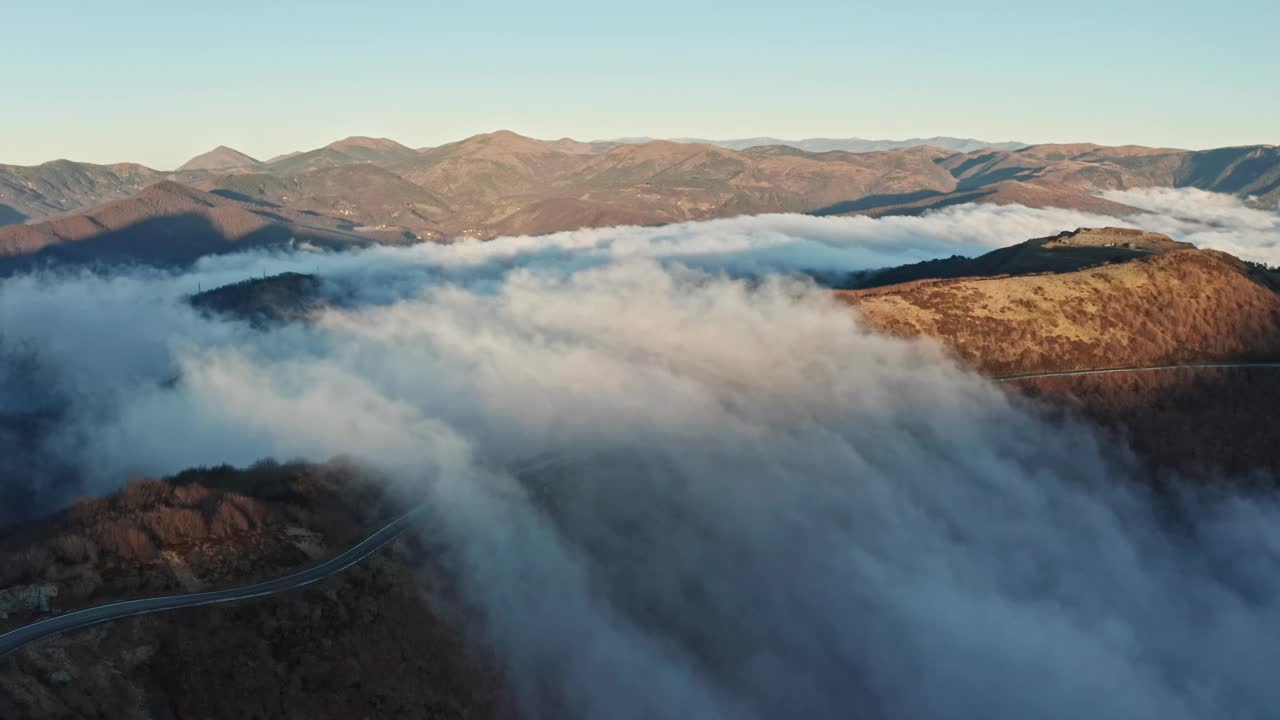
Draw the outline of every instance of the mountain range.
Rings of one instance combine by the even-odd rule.
[[[965,202],[1068,208],[1120,216],[1142,211],[1098,196],[1099,191],[1147,187],[1189,187],[1234,194],[1265,205],[1280,202],[1280,147],[1263,145],[1192,151],[1164,148],[1067,144],[949,149],[953,139],[933,138],[911,146],[865,152],[842,150],[812,151],[781,143],[735,149],[723,146],[774,141],[766,138],[715,144],[658,140],[593,142],[539,140],[500,130],[436,147],[414,149],[388,139],[352,137],[316,149],[262,161],[227,147],[218,147],[167,173],[134,164],[96,165],[61,160],[30,167],[0,165],[0,248],[2,255],[23,255],[121,230],[121,224],[100,222],[93,208],[115,200],[134,199],[128,210],[113,205],[111,213],[129,217],[131,224],[166,216],[178,206],[138,194],[161,181],[169,195],[199,192],[203,205],[225,205],[289,229],[288,236],[314,235],[316,228],[371,240],[444,240],[462,237],[487,238],[626,224],[658,224],[764,213],[906,215]],[[820,149],[827,140],[796,143]]]
[[[786,146],[810,152],[821,152],[838,151],[862,153],[921,146],[929,146],[956,152],[968,152],[985,149],[1017,150],[1028,146],[1024,142],[989,142],[972,138],[962,138],[942,136],[901,140],[873,140],[858,138],[810,138],[799,140],[789,140],[766,136],[724,140],[716,140],[693,138],[671,138],[673,142],[697,144],[708,144],[735,150],[743,150],[754,147],[767,146]],[[631,137],[618,139],[608,142],[635,144],[650,142],[656,139],[648,137]]]

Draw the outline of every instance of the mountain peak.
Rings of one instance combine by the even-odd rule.
[[[535,152],[544,152],[548,150],[548,143],[507,130],[498,130],[493,132],[473,136],[461,142],[469,144],[480,144],[512,151]]]
[[[237,169],[262,165],[259,161],[244,153],[224,145],[220,145],[210,151],[193,158],[178,168],[178,172],[189,171],[213,171]]]
[[[364,136],[352,136],[331,143],[326,147],[338,150],[357,148],[384,150],[392,150],[409,149],[402,144],[387,138],[379,138]]]

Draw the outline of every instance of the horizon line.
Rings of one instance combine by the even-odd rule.
[[[645,135],[623,135],[607,138],[579,140],[567,134],[554,139],[536,137],[505,128],[475,133],[433,145],[412,145],[388,136],[352,134],[315,147],[271,153],[249,153],[227,143],[217,143],[188,157],[179,164],[169,168],[128,159],[106,162],[78,160],[63,156],[31,164],[9,163],[0,158],[0,164],[12,167],[38,167],[57,162],[70,162],[80,164],[105,166],[122,165],[139,165],[155,171],[175,172],[184,164],[195,158],[221,148],[233,150],[264,164],[291,154],[310,152],[352,139],[387,140],[418,152],[484,136],[507,133],[531,140],[550,143],[568,141],[590,144],[615,142],[629,144],[660,141],[690,144],[699,143],[711,144],[765,139],[782,141],[776,144],[783,144],[818,141],[853,141],[898,143],[936,139],[951,139],[986,143],[992,146],[1010,144],[1031,147],[1049,145],[1095,145],[1101,147],[1140,147],[1185,152],[1193,152],[1246,147],[1276,147],[1276,144],[1263,142],[1199,147],[1182,147],[1126,143],[1110,144],[1084,140],[1058,140],[1042,142],[1028,142],[1017,140],[991,140],[965,135],[919,135],[902,138],[880,138],[851,135],[842,136],[830,134],[799,137],[788,137],[766,134],[718,138],[687,135],[660,137]]]

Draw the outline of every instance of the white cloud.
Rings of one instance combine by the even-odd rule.
[[[621,228],[446,246],[383,248],[347,254],[248,254],[205,259],[191,273],[17,278],[0,283],[0,322],[7,345],[29,347],[53,378],[31,407],[68,405],[68,425],[51,443],[58,456],[75,458],[101,490],[134,472],[165,473],[194,464],[349,453],[380,463],[434,507],[429,522],[529,713],[589,718],[672,717],[1117,718],[1267,718],[1280,699],[1270,671],[1280,660],[1280,516],[1273,502],[1231,498],[1196,505],[1189,534],[1159,523],[1125,450],[1078,424],[1048,420],[1032,405],[950,362],[935,345],[873,335],[820,290],[782,278],[747,284],[723,275],[794,269],[850,271],[993,247],[1062,229],[1116,222],[1061,210],[962,206],[918,218],[871,219],[776,216],[657,228]],[[262,332],[196,315],[180,298],[194,289],[285,270],[320,273],[348,302],[311,323]],[[1201,219],[1168,221],[1169,232],[1185,237],[1213,218],[1236,242],[1262,249],[1253,218],[1217,199],[1180,195],[1180,213]],[[561,467],[516,478],[499,469],[533,456],[561,458]]]
[[[1102,195],[1108,199],[1152,211],[1151,215],[1136,218],[1132,221],[1148,230],[1165,233],[1204,248],[1224,251],[1246,260],[1280,266],[1280,208],[1269,210],[1249,206],[1238,197],[1189,188],[1147,188],[1124,191],[1109,191]]]

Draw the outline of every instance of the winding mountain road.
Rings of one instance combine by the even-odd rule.
[[[400,536],[427,506],[423,503],[371,534],[355,546],[325,562],[289,575],[251,585],[204,592],[118,602],[76,611],[48,618],[0,635],[0,657],[10,654],[28,644],[52,635],[126,617],[189,607],[230,602],[280,593],[302,587],[332,576],[360,562]]]
[[[10,654],[31,643],[52,635],[126,617],[189,607],[230,602],[276,594],[303,587],[336,574],[362,561],[401,535],[426,508],[426,503],[422,503],[370,535],[353,547],[329,560],[304,570],[282,577],[246,586],[196,593],[118,602],[71,612],[45,619],[0,635],[0,657]],[[1036,378],[1077,376],[1178,369],[1280,368],[1280,361],[1275,362],[1203,363],[1174,364],[1019,374],[993,378],[997,382],[1013,382]],[[525,464],[521,472],[555,464],[561,459],[553,453]]]
[[[1197,363],[1171,364],[1148,366],[1137,366],[1082,370],[1059,371],[1019,374],[992,378],[999,382],[1009,382],[1036,378],[1093,375],[1175,369],[1221,369],[1244,368],[1273,368],[1280,369],[1280,361],[1260,361],[1256,362],[1219,362]]]

